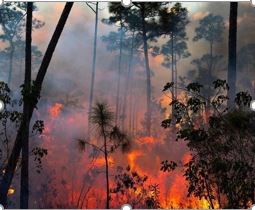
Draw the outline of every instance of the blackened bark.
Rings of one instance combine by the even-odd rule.
[[[229,41],[228,46],[229,50],[228,65],[228,83],[230,88],[228,92],[229,101],[228,102],[228,106],[232,106],[234,103],[235,96],[236,92],[236,52],[237,32],[237,22],[238,6],[238,2],[231,2],[230,5],[229,27]]]
[[[22,139],[21,137],[22,144],[22,148],[21,171],[21,176],[20,201],[20,208],[23,209],[27,209],[29,205],[29,130],[30,122],[29,115],[30,105],[30,101],[28,96],[30,95],[31,83],[31,55],[32,33],[32,23],[33,3],[28,1],[27,5],[27,9],[26,30],[26,35],[25,58],[25,77],[23,91],[23,103],[24,101],[23,110],[24,130],[22,130]]]

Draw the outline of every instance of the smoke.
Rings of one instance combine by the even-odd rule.
[[[45,132],[41,136],[34,139],[33,145],[40,145],[48,150],[48,155],[43,161],[43,169],[41,174],[36,174],[34,164],[31,165],[32,184],[31,195],[31,206],[48,208],[57,203],[67,206],[74,200],[76,203],[83,185],[86,192],[92,184],[94,189],[89,191],[86,202],[90,202],[90,207],[104,207],[103,199],[105,195],[103,190],[105,185],[103,169],[100,157],[93,164],[92,149],[88,147],[85,152],[80,152],[77,145],[77,139],[87,137],[87,113],[92,64],[94,29],[95,15],[85,3],[75,3],[49,67],[43,87],[42,94],[34,120],[39,119],[45,121]],[[172,203],[176,208],[181,202],[185,203],[187,191],[186,184],[181,169],[168,174],[159,171],[161,160],[172,160],[181,164],[186,161],[189,155],[185,142],[176,142],[173,135],[166,139],[167,132],[160,126],[160,121],[164,119],[165,114],[156,113],[158,121],[153,122],[159,137],[151,138],[138,137],[133,139],[132,150],[127,154],[117,153],[111,156],[112,161],[111,168],[111,175],[115,174],[116,167],[120,165],[125,167],[129,164],[132,168],[142,174],[148,175],[151,183],[160,183],[162,197],[166,197],[163,202],[166,207]],[[193,2],[182,4],[188,7],[190,22],[187,28],[187,33],[189,38],[188,45],[192,58],[181,60],[178,65],[178,74],[183,77],[191,67],[190,63],[192,59],[200,57],[210,49],[205,41],[193,42],[194,28],[198,26],[198,21],[210,13],[223,16],[226,23],[226,29],[223,36],[224,40],[215,46],[215,52],[223,55],[227,60],[228,26],[229,3],[198,3]],[[99,21],[97,57],[96,66],[95,101],[102,101],[107,100],[114,112],[115,108],[117,77],[117,66],[118,52],[110,52],[106,50],[105,44],[101,41],[100,37],[113,30],[117,30],[117,26],[108,26]],[[44,54],[53,31],[64,6],[64,3],[42,3],[37,3],[38,11],[34,12],[35,17],[45,22],[45,26],[40,29],[33,31],[33,44],[37,45]],[[254,21],[255,11],[249,3],[239,3],[238,32],[238,49],[252,42],[255,35],[255,25]],[[133,68],[135,72],[136,80],[134,87],[135,97],[133,101],[136,111],[137,130],[141,131],[143,128],[141,123],[144,117],[146,96],[145,91],[145,68],[136,62]],[[150,56],[150,64],[154,74],[152,78],[153,96],[157,102],[162,98],[162,88],[170,79],[170,71],[161,66],[162,56],[154,57]],[[107,3],[100,3],[99,19],[108,18]],[[121,79],[121,98],[124,91],[126,78],[124,73]],[[168,107],[170,101],[164,98],[164,107]],[[206,205],[199,202],[192,207],[203,207]],[[37,69],[34,65],[33,77],[37,74]],[[226,78],[226,72],[220,72],[221,77]],[[94,164],[96,169],[88,170]],[[14,71],[18,72],[18,66]],[[129,98],[128,103],[132,103]]]

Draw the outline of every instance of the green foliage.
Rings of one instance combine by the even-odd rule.
[[[122,171],[124,170],[119,168],[120,171],[118,172],[122,172],[114,176],[115,184],[116,182],[116,187],[111,189],[111,193],[118,193],[120,192],[123,196],[126,190],[130,190],[134,192],[136,192],[139,188],[143,187],[144,183],[147,181],[148,177],[146,176],[140,176],[136,171],[132,171],[130,170],[130,166],[127,166],[126,171],[123,172]]]
[[[23,100],[14,99],[7,84],[1,81],[0,84],[0,98],[5,104],[5,108],[0,114],[0,141],[2,145],[0,152],[0,168],[1,170],[0,177],[3,175],[2,172],[5,165],[6,161],[9,157],[10,153],[11,145],[13,145],[13,141],[23,119],[23,113],[20,111],[22,103],[19,102]],[[42,158],[48,153],[43,148],[35,147],[32,151],[33,154],[37,156],[35,158],[37,170],[38,171],[42,169]],[[41,120],[36,120],[32,127],[32,131],[31,133],[35,135],[42,134],[44,127],[44,122]]]
[[[122,152],[127,152],[130,150],[131,146],[130,142],[130,138],[116,126],[113,126],[114,119],[114,115],[112,111],[110,109],[107,103],[96,103],[96,105],[92,108],[91,119],[90,117],[91,122],[95,125],[98,132],[100,136],[98,137],[102,137],[105,138],[106,142],[107,149],[106,150],[107,154],[114,153],[117,149],[121,148]],[[78,147],[80,151],[85,151],[87,145],[91,146],[95,149],[101,152],[106,153],[100,148],[103,148],[99,145],[93,144],[86,140],[80,139],[78,139]]]
[[[0,81],[0,101],[1,99],[4,103],[5,104],[10,104],[11,100],[10,95],[10,90],[7,84],[2,81]]]
[[[159,11],[158,30],[158,35],[160,36],[164,35],[169,37],[169,39],[161,48],[154,47],[154,52],[160,53],[164,55],[164,60],[162,64],[164,67],[169,68],[173,65],[176,65],[178,59],[190,57],[190,54],[187,49],[187,42],[186,27],[189,22],[188,17],[188,13],[187,9],[182,7],[181,3],[177,3],[169,9],[168,7],[164,7]]]
[[[195,29],[196,35],[193,39],[195,41],[197,41],[201,39],[206,39],[204,40],[211,42],[209,43],[218,42],[222,40],[222,34],[225,28],[224,20],[222,16],[210,14],[199,21],[199,27],[198,27]]]
[[[245,107],[249,106],[250,103],[252,99],[251,95],[247,92],[241,92],[237,93],[235,100],[235,104],[236,103],[238,107]]]
[[[32,133],[41,134],[43,133],[44,129],[44,121],[40,120],[39,120],[35,121],[35,122],[32,129]]]
[[[127,203],[131,204],[133,208],[155,209],[160,208],[160,204],[159,197],[160,193],[159,186],[158,184],[148,184],[148,176],[144,175],[140,175],[139,173],[135,171],[130,169],[130,166],[127,166],[126,169],[121,168],[123,167],[118,167],[117,172],[117,173],[114,177],[114,186],[111,190],[111,194],[117,198],[119,198],[122,200],[119,200],[120,204]],[[120,197],[116,197],[119,195],[121,195]]]
[[[221,88],[223,88],[223,90],[229,90],[229,87],[226,80],[222,80],[218,79],[215,81],[213,81],[214,89]]]
[[[173,88],[174,82],[169,82],[171,83],[168,82],[164,87],[162,91],[164,92],[168,90],[171,90],[172,86]]]
[[[162,121],[161,126],[166,129],[167,128],[171,126],[171,119],[166,119]]]
[[[211,88],[215,90],[215,94],[211,100],[207,100],[201,93],[203,88],[199,83],[191,83],[186,87],[187,99],[184,103],[176,100],[171,103],[174,108],[175,112],[179,113],[178,118],[173,125],[178,123],[177,139],[186,141],[189,148],[192,153],[192,158],[185,166],[185,177],[189,184],[188,191],[188,196],[193,195],[197,197],[207,199],[212,208],[216,202],[220,205],[220,208],[249,208],[249,203],[254,203],[254,188],[255,184],[254,179],[255,167],[254,163],[255,135],[254,128],[255,114],[248,109],[252,97],[246,92],[240,92],[236,94],[236,109],[227,111],[227,103],[228,99],[226,95],[229,88],[226,80],[219,80],[214,81]],[[163,161],[162,170],[168,170],[168,163]],[[204,100],[208,101],[210,109],[206,111]],[[205,119],[205,113],[209,119]]]
[[[189,92],[194,91],[192,92],[200,93],[200,89],[203,88],[203,85],[202,85],[197,82],[193,83],[191,83],[186,86],[188,87],[186,87]]]
[[[131,147],[129,139],[127,135],[123,132],[116,126],[114,126],[110,132],[109,135],[110,140],[113,141],[113,145],[111,147],[110,151],[113,152],[118,148],[121,147],[121,148],[123,152],[127,152],[129,151]]]
[[[34,156],[34,160],[36,163],[36,171],[37,173],[41,173],[42,167],[42,158],[46,155],[48,154],[47,149],[42,148],[38,147],[34,147],[36,148],[33,148],[32,152]]]
[[[109,110],[108,104],[104,103],[96,103],[96,104],[92,109],[90,120],[90,121],[100,129],[103,127],[105,128],[110,127],[111,127],[114,119],[114,115],[113,112]]]

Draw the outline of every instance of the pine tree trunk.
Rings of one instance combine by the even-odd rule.
[[[229,101],[228,102],[228,106],[232,106],[234,103],[235,96],[236,92],[236,52],[237,32],[237,22],[238,6],[238,2],[231,2],[230,5],[229,27],[229,41],[228,46],[229,50],[228,65],[228,84],[230,88],[228,92]]]
[[[99,2],[97,2],[96,5],[95,16],[95,29],[94,33],[93,56],[92,72],[90,88],[89,106],[88,117],[88,136],[90,137],[91,126],[90,122],[90,118],[92,109],[94,93],[94,84],[95,78],[96,66],[97,48],[97,42],[98,24],[98,6]]]
[[[172,87],[172,101],[174,101],[176,96],[175,96],[174,92],[175,94],[175,82],[174,77],[175,79],[174,68],[174,45],[173,47],[174,43],[174,39],[173,41],[174,37],[172,32],[171,35],[171,72],[172,76],[171,80],[173,80],[170,82],[174,83]],[[173,120],[174,111],[174,107],[172,104],[171,108],[172,106],[172,118]]]
[[[27,209],[29,205],[29,131],[30,121],[29,117],[30,107],[30,98],[28,97],[30,93],[31,85],[31,55],[32,33],[32,23],[33,3],[28,1],[27,6],[27,10],[26,31],[26,35],[25,58],[25,78],[23,90],[24,92],[23,99],[24,103],[23,107],[24,123],[24,129],[22,133],[22,139],[21,137],[22,145],[22,149],[21,170],[21,175],[20,202],[20,208],[23,209]]]
[[[132,126],[133,120],[133,110],[134,104],[133,106],[134,96],[134,89],[135,83],[133,79],[133,72],[131,73],[131,77],[130,81],[131,79],[130,93],[129,108],[129,132],[131,135],[132,137],[133,135],[133,124]]]
[[[13,41],[10,41],[10,53],[9,64],[9,68],[8,81],[7,83],[10,88],[11,88],[12,73],[13,71],[13,60],[14,50],[14,46]]]
[[[116,103],[115,120],[115,124],[118,125],[119,115],[119,104],[120,86],[121,70],[122,59],[122,55],[123,41],[123,23],[121,23],[120,34],[120,48],[119,55],[118,68],[118,72],[117,89]]]
[[[110,209],[110,198],[109,183],[109,173],[108,158],[107,143],[107,139],[106,134],[103,126],[102,131],[103,131],[104,145],[104,151],[105,161],[106,177],[106,209]]]
[[[31,92],[31,96],[34,99],[30,107],[28,120],[30,121],[34,110],[38,102],[40,95],[41,89],[43,82],[45,76],[50,62],[57,44],[66,22],[74,2],[67,2],[55,30],[42,61],[41,65],[38,72],[36,79],[34,83],[33,91]],[[15,171],[20,154],[22,145],[22,132],[25,128],[24,117],[23,118],[21,124],[18,130],[17,134],[12,151],[11,155],[5,168],[5,174],[4,174],[0,184],[0,203],[5,206],[7,206],[7,194],[11,184]]]
[[[124,90],[124,95],[123,110],[122,125],[122,129],[126,128],[125,127],[126,114],[127,100],[127,96],[129,91],[131,76],[132,64],[133,60],[133,56],[134,40],[134,33],[133,31],[132,38],[130,53],[129,60],[128,71],[126,83],[126,86]]]
[[[146,69],[146,81],[147,89],[146,87],[147,97],[147,103],[146,122],[146,131],[148,136],[152,135],[151,134],[151,77],[150,79],[151,74],[150,70],[148,53],[147,34],[145,19],[145,9],[144,4],[141,9],[142,27],[143,42],[144,48],[145,65]]]
[[[176,99],[177,97],[177,93],[178,83],[178,79],[177,64],[177,56],[175,53],[174,57],[174,61],[175,73],[175,82],[174,80],[175,88],[175,94],[174,92]]]

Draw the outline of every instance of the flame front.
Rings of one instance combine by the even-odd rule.
[[[53,199],[64,200],[72,205],[72,207],[87,208],[99,208],[104,207],[105,193],[105,160],[102,154],[96,157],[94,161],[90,161],[89,153],[93,150],[86,150],[85,153],[77,154],[78,151],[73,152],[71,149],[76,141],[69,141],[73,134],[73,130],[65,129],[72,125],[82,126],[83,115],[73,113],[63,118],[62,111],[64,107],[63,104],[56,103],[48,109],[49,116],[45,124],[46,129],[42,137],[44,140],[43,146],[47,148],[49,153],[46,159],[47,170],[54,170],[56,174],[56,179],[61,181],[55,184],[57,191],[64,192]],[[120,166],[125,166],[129,165],[131,171],[135,171],[142,175],[148,176],[148,183],[155,184],[159,184],[160,190],[160,204],[162,208],[209,208],[209,203],[204,199],[200,199],[193,197],[187,197],[187,182],[183,175],[183,171],[178,169],[174,172],[166,173],[159,170],[161,161],[165,159],[169,159],[169,149],[177,145],[175,141],[171,143],[166,143],[162,138],[144,137],[140,137],[133,140],[133,148],[127,154],[117,153],[108,156],[110,171],[110,186],[114,187],[114,176],[116,173],[115,167]],[[177,152],[178,157],[183,163],[187,163],[192,156],[188,151],[183,150],[185,144],[180,144],[180,150],[184,153]],[[91,169],[96,167],[98,172],[88,179],[83,178],[89,174]],[[81,199],[81,194],[86,197],[86,203],[79,200],[79,206],[77,206],[77,200]],[[118,200],[113,199],[110,204],[113,206],[118,206]],[[139,189],[135,192],[139,195]],[[61,135],[64,130],[65,136]],[[70,158],[74,156],[74,153],[77,158]],[[90,181],[93,188],[90,188]],[[175,155],[174,151],[172,155]]]

